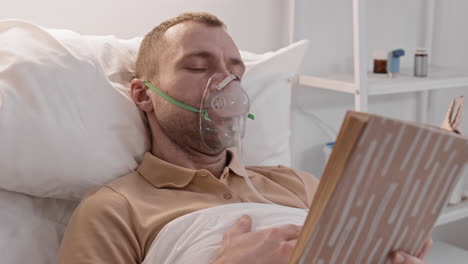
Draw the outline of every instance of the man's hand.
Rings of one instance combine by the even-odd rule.
[[[276,228],[272,228],[254,232],[251,232],[252,224],[252,220],[249,216],[245,215],[236,221],[230,229],[224,234],[221,248],[219,254],[212,262],[212,264],[232,264],[236,263],[249,264],[287,264],[297,242],[298,236],[300,232],[301,226],[293,225],[287,225]]]
[[[255,232],[251,232],[252,222],[250,216],[244,215],[234,223],[232,227],[223,235],[222,246],[218,255],[212,262],[212,264],[232,264],[236,263],[249,264],[262,264],[266,263],[277,264],[284,264],[288,263],[297,241],[301,226],[293,225],[287,225],[276,228],[267,229]],[[432,246],[432,235],[430,234],[426,240],[420,252],[416,256],[412,256],[400,251],[394,252],[392,259],[393,264],[426,264],[423,260]]]
[[[428,238],[426,240],[420,253],[415,257],[416,256],[411,256],[403,252],[399,251],[395,252],[393,255],[392,260],[394,264],[425,264],[424,260],[423,259],[431,248],[433,243],[432,236],[432,234],[429,234]]]

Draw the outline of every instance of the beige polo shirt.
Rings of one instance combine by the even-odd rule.
[[[57,259],[57,264],[98,264],[102,263],[123,264],[141,263],[145,257],[152,242],[165,224],[178,217],[198,210],[230,203],[261,202],[249,188],[243,177],[241,168],[235,156],[229,151],[230,162],[219,179],[206,170],[192,170],[168,163],[146,152],[143,161],[136,171],[113,181],[98,189],[83,200],[72,216],[64,236]],[[261,194],[269,200],[282,205],[300,208],[309,207],[319,181],[312,175],[282,166],[276,167],[248,167],[247,173],[252,183]]]

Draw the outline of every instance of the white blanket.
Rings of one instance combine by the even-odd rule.
[[[202,264],[209,263],[216,255],[221,245],[223,235],[235,221],[244,214],[250,215],[253,220],[252,231],[256,231],[269,228],[290,224],[302,225],[307,215],[307,210],[275,205],[262,204],[254,203],[239,203],[219,206],[198,211],[178,218],[172,221],[164,227],[153,242],[143,264],[167,264],[198,263]]]

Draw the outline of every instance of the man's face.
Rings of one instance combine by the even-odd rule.
[[[158,74],[155,84],[170,96],[188,105],[199,108],[208,79],[216,72],[230,71],[239,77],[243,75],[245,68],[240,56],[238,49],[223,27],[217,26],[210,26],[196,22],[187,22],[173,26],[165,32],[163,38],[164,43],[163,53],[159,55]],[[170,103],[153,93],[152,98],[156,117],[165,134],[182,147],[198,151],[208,155],[216,155],[224,151],[225,147],[214,139],[204,138],[205,144],[201,144],[199,121],[200,115],[183,109]]]

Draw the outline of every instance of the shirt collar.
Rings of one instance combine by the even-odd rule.
[[[154,186],[158,188],[169,187],[181,188],[186,186],[190,183],[197,173],[203,171],[206,173],[210,173],[205,170],[197,170],[185,168],[165,161],[155,156],[148,152],[147,151],[144,155],[143,161],[137,169],[137,172]],[[244,174],[242,166],[234,150],[229,148],[227,151],[230,158],[229,164],[227,167],[234,175],[241,176]],[[253,175],[248,174],[249,177]]]
[[[250,178],[252,175],[246,171],[246,170],[242,162],[240,162],[237,152],[235,148],[230,148],[232,149],[227,149],[227,152],[229,156],[231,159],[228,166],[227,167],[237,175],[243,177],[245,171]]]

